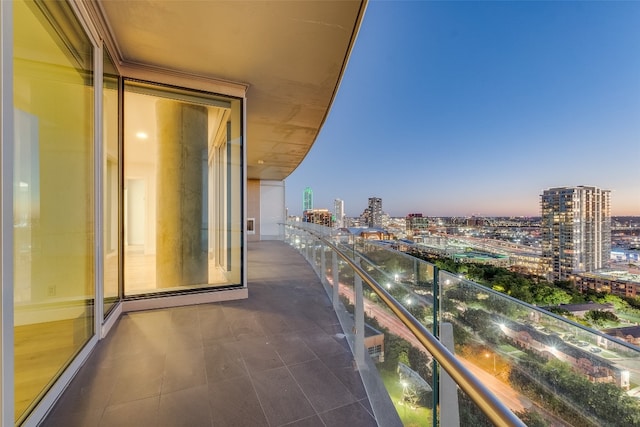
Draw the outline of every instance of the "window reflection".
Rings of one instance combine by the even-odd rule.
[[[47,2],[15,1],[14,6],[14,107],[15,111],[14,208],[14,249],[15,417],[18,423],[25,418],[61,372],[93,334],[94,274],[93,86],[93,47],[69,6],[66,2]]]
[[[134,82],[127,82],[125,86],[125,173],[124,192],[125,295],[135,295],[240,284],[241,230],[241,169],[240,100]]]

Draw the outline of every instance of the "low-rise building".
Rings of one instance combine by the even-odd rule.
[[[632,326],[614,328],[603,330],[602,332],[613,337],[617,338],[632,344],[640,346],[640,325],[634,325]]]
[[[576,287],[582,292],[590,290],[592,291],[606,293],[622,297],[636,297],[638,293],[638,288],[640,285],[640,275],[636,274],[631,274],[624,271],[603,271],[599,272],[578,274],[572,277]]]
[[[583,317],[587,312],[592,311],[602,311],[615,312],[615,307],[611,304],[600,304],[592,302],[581,304],[561,304],[557,307],[566,310],[576,317]]]

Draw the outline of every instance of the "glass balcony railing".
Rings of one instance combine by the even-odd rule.
[[[490,289],[375,241],[368,241],[324,227],[305,223],[290,223],[285,226],[285,240],[302,253],[317,273],[331,298],[351,346],[379,425],[406,425],[417,426],[458,425],[601,426],[640,426],[640,403],[636,392],[640,392],[640,348]]]

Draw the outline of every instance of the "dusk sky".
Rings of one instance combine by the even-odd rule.
[[[301,215],[303,188],[312,187],[315,207],[333,209],[334,198],[344,199],[347,217],[359,216],[366,207],[368,197],[382,197],[384,211],[395,217],[417,212],[430,216],[504,215],[539,216],[539,194],[551,187],[586,185],[612,190],[612,215],[640,215],[640,1],[531,1],[470,2],[382,1],[370,1],[335,102],[317,140],[300,166],[286,180],[286,205],[291,215]]]

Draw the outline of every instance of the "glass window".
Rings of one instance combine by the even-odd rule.
[[[105,319],[120,297],[120,288],[119,284],[120,268],[119,233],[120,194],[119,129],[118,115],[119,111],[119,76],[114,64],[105,46],[103,52],[103,139],[104,161],[103,166],[104,236],[103,249],[104,247],[103,311]]]
[[[93,47],[67,2],[37,2],[19,0],[14,3],[14,64],[15,156],[14,192],[15,418],[20,422],[92,335],[94,323],[94,185],[93,146],[94,100],[92,63]]]
[[[241,284],[242,176],[241,100],[185,90],[135,82],[125,82],[124,107],[124,233],[125,257],[124,268],[125,296],[190,290]]]

